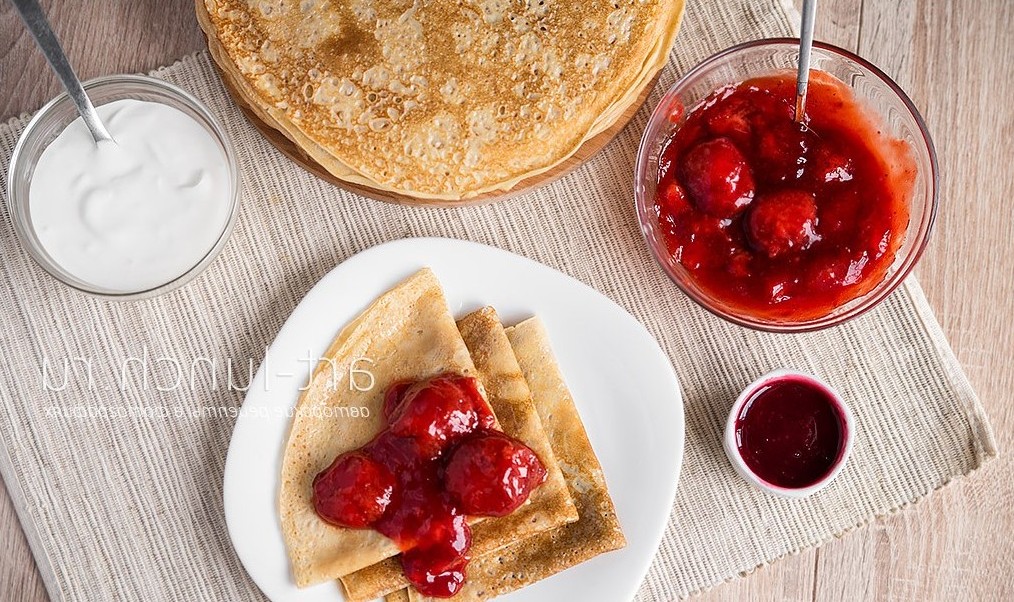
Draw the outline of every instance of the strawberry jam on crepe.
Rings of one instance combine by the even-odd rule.
[[[406,577],[422,594],[446,598],[455,594],[464,583],[472,536],[464,516],[503,516],[517,509],[546,478],[546,469],[532,450],[519,441],[495,430],[495,418],[472,377],[448,374],[411,384],[397,383],[388,388],[384,408],[388,424],[368,445],[340,456],[313,480],[313,501],[317,514],[329,524],[353,528],[372,528],[394,540],[403,551],[401,562]]]

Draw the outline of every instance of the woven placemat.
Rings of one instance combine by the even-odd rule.
[[[669,528],[637,599],[662,600],[687,595],[834,536],[908,504],[977,467],[996,452],[988,421],[913,278],[874,311],[841,327],[807,335],[769,335],[726,324],[694,306],[672,286],[648,255],[637,226],[631,195],[634,153],[649,110],[643,109],[620,136],[588,164],[551,186],[499,205],[453,210],[404,208],[358,198],[307,175],[270,147],[232,105],[204,53],[155,72],[199,96],[223,122],[237,147],[245,191],[239,225],[224,252],[206,272],[180,291],[146,302],[110,303],[70,291],[39,271],[18,245],[8,215],[0,219],[0,337],[4,362],[0,370],[0,466],[51,597],[72,600],[257,599],[261,596],[236,559],[226,532],[221,495],[223,463],[234,420],[226,410],[238,407],[244,395],[228,386],[226,367],[232,361],[234,381],[241,385],[297,302],[321,276],[350,255],[387,240],[412,236],[443,236],[475,240],[522,254],[574,276],[611,297],[643,322],[670,356],[685,389],[687,432],[685,464]],[[736,476],[722,452],[720,438],[728,408],[740,389],[759,374],[785,365],[817,373],[842,391],[856,414],[858,436],[850,464],[829,489],[805,501],[788,501],[757,493]],[[749,39],[790,34],[797,16],[778,0],[691,3],[671,61],[648,104],[650,108],[679,74],[717,50]],[[216,362],[215,380],[199,368],[196,378],[163,393],[174,372],[160,357],[175,358],[189,365],[203,357]],[[5,169],[26,117],[0,127],[0,163]],[[120,373],[125,358],[146,358],[148,369],[129,363],[125,380]],[[91,362],[91,383],[80,359]]]

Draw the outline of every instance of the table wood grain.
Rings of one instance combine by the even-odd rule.
[[[959,359],[987,408],[1003,452],[1014,440],[1014,310],[1014,102],[1014,1],[990,0],[979,2],[930,0],[820,0],[816,38],[860,52],[904,86],[922,112],[935,139],[941,171],[941,202],[935,233],[916,273]],[[707,601],[772,600],[1014,600],[1014,460],[1004,454],[973,475],[948,486],[913,507],[854,531],[820,548],[784,559],[696,597]],[[42,1],[81,77],[148,70],[203,47],[190,0],[127,2],[119,0]],[[0,117],[5,118],[35,109],[58,92],[58,85],[7,2],[0,4]],[[0,598],[14,602],[42,601],[46,595],[5,488],[0,487]]]

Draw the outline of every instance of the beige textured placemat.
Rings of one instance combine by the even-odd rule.
[[[671,358],[685,389],[687,432],[685,464],[669,527],[638,600],[661,600],[689,594],[841,533],[923,497],[996,453],[988,423],[914,279],[871,313],[844,326],[814,334],[791,336],[762,334],[724,323],[691,304],[668,282],[649,257],[637,227],[631,195],[634,154],[647,109],[597,157],[565,179],[522,198],[494,206],[456,210],[403,208],[358,198],[312,178],[272,150],[231,104],[204,55],[197,55],[156,73],[198,95],[222,119],[237,146],[245,187],[242,214],[230,244],[208,271],[182,290],[144,303],[107,303],[69,291],[39,271],[19,247],[6,214],[0,221],[0,337],[3,361],[0,377],[0,465],[51,596],[71,600],[257,599],[260,595],[238,562],[226,534],[221,495],[223,464],[233,420],[216,408],[237,408],[243,393],[228,388],[226,363],[233,361],[233,380],[245,385],[248,360],[256,364],[294,305],[322,275],[353,253],[393,238],[428,235],[466,238],[505,248],[562,270],[610,296],[644,322]],[[779,500],[751,490],[732,470],[721,451],[720,436],[728,408],[741,387],[761,373],[778,366],[793,366],[822,376],[846,394],[858,420],[858,439],[849,465],[830,489],[806,501]],[[790,33],[795,16],[777,0],[690,3],[671,63],[660,78],[659,91],[703,57],[742,40]],[[200,365],[195,380],[161,393],[174,374],[162,356]],[[0,163],[5,168],[25,118],[0,127]],[[72,370],[63,391],[47,390],[42,381],[43,365],[49,368],[49,389],[61,387],[65,360]],[[122,388],[120,366],[127,357],[148,358],[148,369],[132,362]],[[198,358],[217,361],[217,389]],[[91,386],[81,360],[92,365]]]

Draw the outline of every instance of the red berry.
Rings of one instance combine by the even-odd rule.
[[[672,225],[672,232],[676,243],[671,250],[676,260],[691,271],[722,265],[726,258],[736,251],[736,246],[725,226],[728,221],[700,214],[688,214]]]
[[[708,252],[699,245],[695,245],[691,243],[684,243],[675,249],[674,256],[678,262],[690,271],[696,271],[705,266]]]
[[[716,136],[726,137],[741,143],[747,142],[750,138],[752,131],[751,121],[755,110],[751,104],[740,98],[731,98],[719,102],[707,112],[706,122],[710,132]]]
[[[816,206],[812,194],[791,189],[779,192],[760,196],[753,205],[746,221],[747,233],[751,243],[757,250],[772,258],[787,253],[804,249],[820,238],[814,232],[816,217]]]
[[[851,159],[835,151],[822,147],[817,147],[812,153],[805,171],[812,181],[818,184],[823,184],[835,182],[847,182],[852,180],[854,176],[854,166]]]
[[[425,458],[435,458],[452,443],[475,430],[493,428],[495,418],[479,391],[475,378],[454,376],[439,376],[412,386],[404,393],[402,402],[391,420],[390,432],[396,436],[411,438],[416,441],[420,455]]]
[[[534,452],[524,444],[500,433],[490,433],[469,438],[460,443],[451,456],[445,472],[445,485],[449,493],[459,502],[461,510],[466,514],[488,516],[504,516],[511,513],[526,501],[531,491],[546,479],[546,470]]]
[[[395,415],[400,407],[405,395],[409,388],[413,385],[413,381],[401,381],[390,385],[386,391],[382,408],[384,417],[389,420]]]
[[[815,145],[815,137],[808,127],[789,120],[774,120],[766,123],[757,137],[755,143],[756,168],[763,180],[773,183],[789,182],[797,180],[802,176],[809,157],[811,147]]]
[[[726,218],[731,217],[743,210],[752,201],[755,191],[752,173],[743,156],[733,143],[726,138],[719,138],[699,144],[690,149],[684,157],[679,170],[680,178],[698,209],[713,216]]]
[[[339,526],[355,528],[367,528],[381,517],[391,501],[395,483],[395,479],[385,466],[358,452],[338,456],[328,468],[316,475],[312,484],[312,501],[317,514],[328,523]]]
[[[659,184],[657,194],[657,203],[660,211],[674,217],[679,216],[687,212],[692,208],[689,203],[684,189],[676,180],[670,180]]]
[[[435,523],[431,532],[432,538],[426,545],[412,548],[401,554],[401,561],[404,575],[423,595],[435,597],[450,597],[457,593],[464,583],[471,544],[471,531],[463,515],[456,515]]]

